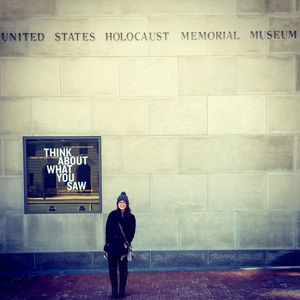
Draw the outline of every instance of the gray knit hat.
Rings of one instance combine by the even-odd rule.
[[[118,196],[117,201],[117,206],[120,201],[125,201],[128,207],[129,203],[129,201],[127,196],[126,193],[127,192],[120,192],[122,193]]]

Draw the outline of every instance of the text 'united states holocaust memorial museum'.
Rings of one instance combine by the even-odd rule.
[[[85,42],[92,42],[100,39],[107,42],[128,41],[166,41],[171,38],[173,33],[165,31],[147,32],[135,31],[137,32],[105,32],[103,36],[98,36],[93,32],[57,32],[52,35],[47,35],[42,32],[1,32],[0,39],[1,42],[41,42],[47,40],[52,40],[58,42],[74,42],[78,41]],[[241,38],[238,31],[189,31],[187,32],[180,32],[179,37],[180,40],[188,41],[199,40],[240,40]],[[277,40],[292,39],[297,40],[297,30],[286,30],[262,31],[248,31],[248,39],[272,39]]]

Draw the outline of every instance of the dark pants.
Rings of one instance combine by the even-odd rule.
[[[125,291],[127,280],[128,268],[128,264],[127,257],[126,257],[122,259],[118,256],[116,256],[108,255],[109,274],[112,288],[112,295],[117,297],[118,293],[121,297],[125,295]],[[119,268],[119,281],[118,278],[118,266]],[[118,281],[119,283],[119,291],[118,288]]]

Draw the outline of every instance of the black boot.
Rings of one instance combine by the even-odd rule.
[[[121,261],[119,266],[120,274],[120,279],[119,294],[119,298],[125,298],[125,290],[127,282],[128,266],[127,260],[126,258]]]
[[[116,299],[118,298],[118,285],[117,276],[115,277],[110,277],[111,281],[112,293],[111,298]]]
[[[111,284],[112,292],[111,298],[116,299],[118,298],[118,282],[117,265],[117,260],[116,260],[111,257],[110,256],[108,260],[109,264],[109,272],[110,280]]]
[[[111,298],[114,299],[118,299],[118,284],[117,280],[116,282],[111,280],[112,293]]]

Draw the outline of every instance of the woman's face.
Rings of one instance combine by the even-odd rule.
[[[126,209],[127,205],[125,201],[120,201],[118,204],[118,208],[123,211]]]

